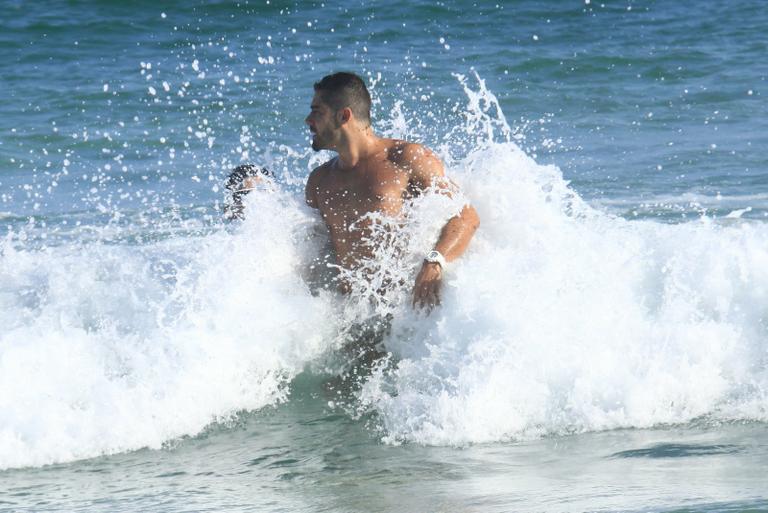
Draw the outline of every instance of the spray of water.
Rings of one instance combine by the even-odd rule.
[[[50,245],[27,242],[25,228],[8,234],[0,249],[0,467],[38,465],[146,447],[157,447],[179,436],[197,434],[212,422],[288,399],[286,385],[307,367],[318,373],[356,325],[371,319],[392,319],[381,343],[391,355],[380,361],[357,395],[355,409],[374,418],[385,441],[433,444],[465,444],[696,420],[766,420],[768,380],[765,325],[768,284],[768,228],[738,219],[726,225],[705,219],[678,225],[626,221],[591,208],[568,185],[556,167],[539,165],[521,150],[492,93],[481,82],[458,77],[468,100],[462,119],[435,147],[448,164],[448,173],[463,192],[452,197],[430,192],[407,206],[398,220],[373,216],[368,220],[378,241],[373,258],[357,273],[335,268],[326,257],[322,223],[290,189],[247,196],[245,222],[230,227],[172,207],[163,225],[146,221],[144,210],[130,212],[102,227],[77,226],[69,239]],[[441,226],[469,200],[478,209],[482,224],[468,252],[446,272],[442,305],[428,315],[410,307],[411,286],[423,254],[433,245]],[[280,171],[305,168],[309,152],[272,145],[270,163],[288,185],[299,185],[301,178]],[[382,127],[388,133],[409,133],[413,115],[398,108]],[[338,274],[352,285],[351,298],[340,298],[332,289]]]
[[[504,117],[488,114],[499,105],[481,82],[475,92],[460,78],[469,99],[466,129],[477,136],[474,149],[450,170],[480,213],[482,224],[469,253],[448,271],[442,308],[425,317],[402,305],[394,315],[392,330],[386,344],[396,357],[379,367],[360,393],[361,410],[371,412],[379,423],[385,441],[436,444],[464,444],[703,420],[766,419],[768,382],[766,332],[768,276],[762,263],[768,256],[768,230],[764,224],[721,225],[707,219],[678,225],[626,221],[592,209],[569,188],[556,167],[538,165],[511,141]]]

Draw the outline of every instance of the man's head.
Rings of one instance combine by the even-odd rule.
[[[242,219],[244,210],[242,202],[244,196],[254,189],[265,183],[263,182],[272,180],[273,176],[271,172],[266,168],[260,168],[251,164],[246,164],[235,167],[228,177],[225,187],[229,191],[229,196],[228,200],[225,204],[225,214],[228,219]]]
[[[346,124],[351,121],[361,128],[367,128],[371,122],[370,118],[371,98],[363,80],[355,74],[344,72],[338,72],[324,77],[314,84],[315,95],[312,101],[312,109],[305,121],[313,134],[312,148],[316,151],[335,148],[340,136],[339,130]]]

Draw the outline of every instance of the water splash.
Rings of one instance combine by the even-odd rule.
[[[625,221],[589,207],[567,184],[556,167],[539,165],[506,138],[505,119],[488,114],[493,102],[476,100],[483,96],[482,84],[470,102],[466,133],[479,133],[474,150],[449,170],[478,208],[482,225],[470,249],[448,272],[442,308],[425,317],[404,306],[396,312],[386,345],[396,358],[379,366],[360,394],[360,411],[374,413],[385,441],[452,444],[513,440],[586,431],[683,423],[703,418],[717,420],[768,419],[768,361],[765,310],[768,275],[763,264],[768,258],[768,229],[763,223],[725,224],[706,219],[679,225]]]
[[[622,220],[592,208],[573,191],[555,166],[540,166],[520,148],[494,98],[480,80],[475,90],[462,78],[470,102],[462,119],[436,147],[465,196],[430,194],[407,205],[400,220],[371,217],[376,235],[388,238],[361,273],[343,274],[353,285],[351,300],[339,301],[327,284],[326,267],[323,226],[291,190],[247,197],[245,223],[228,227],[189,206],[162,205],[169,213],[161,225],[145,219],[145,210],[129,211],[103,227],[79,225],[57,244],[33,243],[46,227],[25,227],[7,235],[0,249],[0,355],[0,467],[38,465],[163,444],[174,437],[199,433],[208,423],[286,399],[290,379],[337,349],[352,324],[379,316],[393,318],[383,344],[393,357],[380,363],[359,393],[358,411],[372,413],[386,441],[449,444],[489,442],[621,427],[642,427],[704,418],[765,420],[768,401],[765,308],[768,285],[768,228],[733,218],[726,226],[707,218],[676,226]],[[442,306],[429,315],[412,309],[409,299],[413,276],[446,219],[455,214],[468,199],[479,212],[482,224],[467,254],[450,267],[445,280]],[[299,187],[310,152],[273,145],[269,165],[296,173],[284,183]],[[389,124],[405,133],[420,120],[394,115]]]
[[[300,277],[309,260],[315,222],[292,196],[276,193],[250,198],[247,209],[273,212],[271,223],[262,223],[255,215],[230,233],[226,229],[204,236],[182,236],[137,247],[130,245],[78,244],[53,247],[39,251],[19,250],[6,240],[1,254],[0,285],[4,327],[0,337],[0,467],[39,465],[146,447],[156,448],[176,437],[198,433],[211,422],[229,418],[239,411],[256,409],[286,399],[286,386],[305,364],[324,352],[335,334],[333,308],[327,292],[320,290],[314,296]]]

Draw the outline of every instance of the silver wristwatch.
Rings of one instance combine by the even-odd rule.
[[[445,258],[440,252],[436,250],[431,250],[425,257],[425,261],[432,263],[436,263],[440,265],[443,270],[445,270],[447,266],[447,263]]]

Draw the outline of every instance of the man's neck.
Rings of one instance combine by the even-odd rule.
[[[368,158],[379,151],[380,147],[380,139],[369,127],[359,132],[349,134],[344,139],[337,149],[339,168],[343,170],[351,169],[358,165],[358,163]]]

